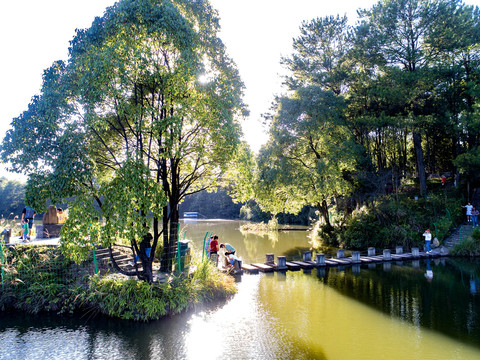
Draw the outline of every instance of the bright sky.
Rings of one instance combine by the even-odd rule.
[[[261,114],[268,111],[274,95],[281,92],[281,79],[279,75],[283,70],[280,64],[280,57],[291,54],[292,39],[298,36],[301,21],[329,15],[346,14],[353,23],[358,8],[370,8],[377,0],[239,0],[210,0],[211,4],[219,11],[222,29],[220,37],[226,45],[229,56],[235,61],[246,86],[245,101],[250,110],[250,117],[242,124],[245,137],[253,150],[257,151],[266,140],[266,134],[261,124]],[[106,7],[114,4],[116,0],[2,0],[0,6],[0,28],[2,51],[0,58],[0,138],[2,140],[13,118],[18,116],[26,109],[32,96],[40,92],[43,70],[49,67],[53,61],[67,59],[69,42],[75,34],[75,29],[88,28],[96,16],[102,16]],[[15,177],[0,167],[0,176]],[[468,0],[467,3],[480,5],[480,0]]]

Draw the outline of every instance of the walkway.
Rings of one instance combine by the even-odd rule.
[[[46,238],[37,238],[36,236],[32,236],[30,242],[25,242],[17,236],[15,236],[10,238],[10,242],[9,245],[51,245],[58,246],[60,238],[59,237],[46,239]]]

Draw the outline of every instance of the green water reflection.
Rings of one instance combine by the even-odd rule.
[[[442,258],[433,260],[417,261],[402,263],[391,263],[366,266],[362,266],[362,270],[356,273],[355,268],[346,268],[344,272],[337,269],[327,269],[324,273],[320,271],[318,275],[321,281],[342,294],[399,319],[404,320],[413,325],[434,330],[458,340],[480,347],[480,262],[451,258]],[[429,276],[430,270],[433,277]]]
[[[309,240],[307,231],[272,232],[260,234],[240,231],[240,226],[246,222],[238,221],[201,220],[197,221],[182,222],[180,229],[180,235],[186,233],[186,238],[192,240],[191,244],[199,251],[201,251],[206,232],[218,235],[220,243],[225,242],[231,243],[236,249],[238,255],[242,258],[245,263],[258,262],[264,262],[266,253],[274,253],[276,256],[281,255],[288,255],[300,258],[303,251],[310,248]]]
[[[259,290],[261,302],[270,312],[273,319],[288,329],[290,340],[297,345],[308,348],[313,352],[321,352],[327,359],[480,359],[480,311],[478,262],[441,260],[431,265],[434,275],[431,282],[425,276],[427,266],[425,262],[383,265],[325,269],[305,274],[301,272],[281,274],[263,278]]]

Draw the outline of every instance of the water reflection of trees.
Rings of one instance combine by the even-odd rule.
[[[248,255],[244,257],[244,259],[253,260],[257,261],[265,258],[265,253],[263,253],[265,248],[270,248],[275,249],[275,245],[277,244],[279,239],[278,232],[258,232],[254,233],[246,231],[241,231],[243,238],[244,245]]]
[[[362,302],[383,312],[406,320],[417,326],[427,327],[441,332],[456,339],[480,346],[480,297],[478,292],[480,287],[480,261],[471,261],[456,259],[437,259],[431,262],[431,267],[434,275],[431,282],[425,278],[427,263],[423,261],[409,262],[404,265],[393,263],[369,265],[363,265],[360,272],[356,273],[349,266],[343,271],[337,268],[319,270],[318,274],[323,282],[339,291],[343,294]]]

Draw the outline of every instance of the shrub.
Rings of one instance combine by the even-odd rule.
[[[471,236],[463,240],[459,243],[455,245],[453,249],[451,250],[451,254],[457,256],[480,256],[480,229],[475,229]]]
[[[209,262],[199,263],[196,272],[191,276],[185,273],[178,276],[173,276],[169,282],[152,284],[128,278],[118,274],[103,276],[98,274],[90,276],[86,270],[92,268],[91,262],[78,265],[72,263],[64,258],[58,249],[54,248],[26,246],[19,246],[5,251],[7,261],[4,265],[6,276],[0,295],[0,309],[4,311],[14,309],[32,313],[44,311],[54,311],[60,313],[78,311],[103,314],[128,320],[146,321],[156,319],[169,314],[176,314],[201,302],[207,302],[217,299],[224,299],[236,292],[234,278],[222,273]]]
[[[364,249],[371,246],[381,248],[389,248],[399,245],[406,247],[418,246],[423,243],[422,233],[428,228],[436,230],[435,236],[441,241],[450,235],[451,230],[455,227],[455,222],[462,218],[461,207],[461,200],[456,198],[448,199],[443,192],[438,194],[432,193],[429,197],[416,200],[404,195],[399,197],[399,202],[388,196],[382,197],[355,211],[341,223],[337,223],[333,234],[336,238],[332,240],[332,235],[326,234],[320,230],[316,230],[324,245],[338,243],[339,246],[351,249]]]

